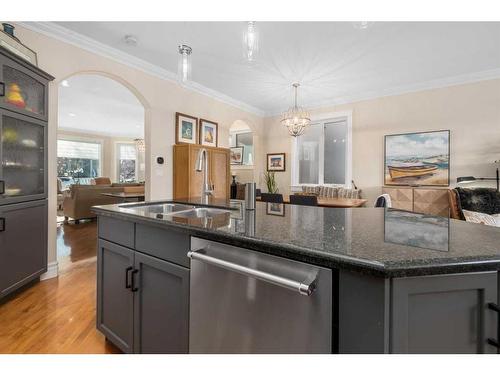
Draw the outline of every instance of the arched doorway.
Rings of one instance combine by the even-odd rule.
[[[96,256],[87,245],[79,249],[78,244],[82,239],[80,234],[85,232],[87,237],[95,239],[95,224],[92,220],[93,214],[90,209],[93,205],[119,203],[126,199],[109,195],[124,192],[135,192],[136,199],[145,194],[145,185],[148,179],[148,159],[146,155],[146,108],[140,95],[121,79],[97,72],[82,72],[61,80],[58,86],[57,172],[58,190],[58,201],[57,256],[60,269],[86,257],[90,258]]]
[[[238,119],[232,123],[229,129],[229,144],[231,148],[236,147],[235,152],[242,152],[242,163],[237,165],[233,164],[231,166],[231,174],[236,177],[236,181],[240,183],[252,182],[256,182],[258,186],[260,185],[261,169],[262,160],[260,140],[258,131],[252,123],[246,120]]]

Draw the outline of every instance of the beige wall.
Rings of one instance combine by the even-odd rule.
[[[353,131],[353,180],[364,192],[364,196],[372,201],[381,191],[383,180],[384,135],[402,133],[433,130],[451,130],[450,181],[454,184],[457,176],[494,176],[494,160],[500,159],[500,79],[468,84],[381,98],[332,107],[311,110],[312,116],[339,111],[352,111]],[[291,169],[290,154],[293,140],[279,121],[278,117],[263,119],[267,134],[263,144],[266,153],[287,152],[286,172],[276,173],[280,191],[288,194],[291,181]]]
[[[104,135],[89,134],[85,134],[78,132],[70,131],[59,129],[57,135],[58,139],[76,140],[96,142],[101,144],[102,159],[101,172],[101,176],[108,177],[114,182],[117,182],[116,143],[134,143],[134,138],[120,137],[112,137]]]
[[[49,99],[49,147],[48,151],[49,163],[49,244],[48,262],[52,264],[56,259],[56,153],[58,94],[58,86],[61,81],[72,75],[83,72],[101,73],[122,83],[134,93],[145,107],[146,175],[146,194],[149,199],[171,198],[172,194],[172,146],[174,142],[174,124],[176,111],[215,121],[219,124],[219,143],[223,148],[228,146],[229,126],[237,120],[243,120],[253,128],[261,129],[262,119],[255,115],[196,92],[187,89],[174,82],[168,81],[116,62],[59,40],[28,30],[17,24],[16,29],[17,35],[23,42],[37,53],[39,67],[56,77],[50,86]],[[164,165],[159,165],[154,162],[157,156],[162,156],[166,159]]]

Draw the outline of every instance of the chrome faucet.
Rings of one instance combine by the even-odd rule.
[[[208,199],[213,193],[214,189],[213,185],[208,183],[208,162],[207,151],[204,147],[198,151],[196,164],[196,168],[195,168],[198,173],[203,171],[204,175],[203,178],[202,191],[202,195],[201,199],[203,204],[208,204]]]

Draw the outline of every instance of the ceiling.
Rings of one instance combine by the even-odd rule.
[[[90,74],[80,74],[69,78],[60,84],[58,103],[59,107],[58,116],[58,127],[65,130],[118,137],[143,138],[144,130],[144,109],[142,105],[130,90],[114,80],[100,75]]]
[[[266,114],[276,114],[286,109],[292,102],[292,83],[297,80],[302,85],[299,91],[299,104],[309,107],[341,103],[368,98],[483,79],[500,77],[500,22],[494,22],[374,22],[366,29],[360,29],[352,22],[256,22],[259,38],[259,50],[256,62],[252,64],[246,62],[243,55],[243,34],[246,24],[241,22],[57,22],[58,25],[148,62],[173,74],[177,72],[178,57],[177,46],[183,42],[193,48],[192,79],[196,84],[222,94]],[[124,41],[124,36],[129,34],[137,37],[138,45],[129,47]]]

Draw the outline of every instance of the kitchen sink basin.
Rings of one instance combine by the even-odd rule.
[[[198,207],[200,208],[196,208],[171,214],[172,217],[193,218],[212,218],[221,215],[226,214],[230,214],[231,210],[226,210],[213,208]]]
[[[123,209],[129,209],[147,215],[155,215],[159,214],[166,215],[174,213],[181,211],[191,210],[195,207],[193,206],[183,204],[171,203],[147,204],[142,203],[140,204],[134,204],[132,205],[128,204],[119,206]]]

